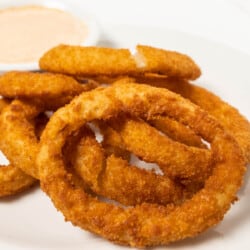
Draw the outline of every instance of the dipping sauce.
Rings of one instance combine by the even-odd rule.
[[[89,33],[86,25],[81,20],[69,13],[58,9],[54,9],[40,6],[25,6],[23,7],[17,7],[5,9],[0,11],[0,63],[26,63],[38,61],[45,51],[61,43],[66,44],[78,45],[83,43]]]

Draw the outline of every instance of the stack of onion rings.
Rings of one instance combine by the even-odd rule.
[[[237,192],[241,186],[246,167],[246,163],[250,161],[250,124],[238,111],[212,93],[187,81],[200,77],[201,70],[190,57],[179,53],[142,45],[138,45],[135,53],[122,49],[70,46],[62,45],[49,50],[40,60],[41,69],[48,72],[39,73],[21,72],[10,72],[0,77],[0,95],[8,99],[7,104],[4,100],[0,120],[0,131],[4,131],[0,143],[0,148],[11,162],[10,166],[4,167],[14,173],[12,178],[10,174],[5,176],[10,182],[4,182],[0,171],[0,195],[4,196],[16,193],[29,186],[21,177],[22,175],[33,183],[38,179],[43,190],[49,195],[57,209],[61,211],[67,220],[80,227],[95,233],[116,243],[139,247],[162,245],[196,235],[221,221],[224,215],[236,199]],[[143,161],[157,164],[160,171],[137,168],[129,159],[134,155]],[[8,191],[7,187],[16,184],[16,189]],[[49,117],[43,115],[48,111],[52,111]],[[102,136],[97,140],[96,133]]]
[[[37,161],[40,171],[41,187],[51,198],[55,206],[64,214],[65,218],[74,224],[94,232],[108,239],[121,244],[128,244],[132,246],[147,246],[164,244],[195,235],[220,221],[236,197],[236,193],[241,185],[243,175],[245,171],[245,160],[241,150],[234,138],[224,130],[222,126],[210,115],[196,106],[177,95],[166,90],[125,82],[125,84],[120,83],[105,89],[100,89],[85,93],[76,98],[67,106],[57,111],[50,120],[42,136],[40,150]],[[189,125],[192,129],[211,143],[211,150],[215,160],[213,173],[205,182],[204,187],[191,198],[179,206],[164,206],[146,203],[130,208],[125,208],[99,201],[89,195],[83,190],[76,187],[72,182],[71,175],[67,174],[61,152],[68,136],[78,130],[81,126],[94,119],[106,119],[117,116],[121,112],[146,118],[168,114],[185,124]]]
[[[72,78],[64,75],[47,73],[15,72],[8,72],[0,77],[0,94],[6,98],[10,98],[8,102],[3,99],[1,101],[1,115],[0,130],[1,132],[0,147],[12,165],[1,167],[0,178],[0,196],[6,196],[18,193],[32,186],[39,178],[38,170],[35,163],[38,149],[39,137],[48,120],[43,116],[42,122],[39,118],[43,112],[60,107],[68,102],[75,96],[81,93],[97,86],[97,83],[90,81],[86,84],[82,85]]]

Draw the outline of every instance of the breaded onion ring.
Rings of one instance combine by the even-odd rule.
[[[8,72],[0,76],[0,95],[9,98],[15,98],[28,99],[41,105],[45,105],[43,104],[46,103],[46,107],[50,109],[54,109],[59,107],[67,103],[75,96],[79,94],[84,91],[87,91],[94,88],[98,86],[98,83],[90,79],[87,83],[81,84],[71,77],[65,75],[59,74],[46,73],[34,72],[25,72],[11,71],[13,72]]]
[[[64,215],[66,220],[70,220],[73,224],[82,227],[117,243],[140,247],[166,244],[175,241],[194,236],[219,222],[235,200],[236,194],[242,183],[242,179],[246,169],[244,157],[240,148],[232,136],[224,130],[222,126],[211,116],[197,106],[170,91],[153,87],[128,83],[124,84],[120,83],[105,89],[101,88],[82,94],[65,107],[58,110],[50,120],[42,135],[40,149],[37,160],[40,172],[41,184],[42,189],[50,196],[54,204]],[[212,175],[206,181],[204,187],[189,200],[185,201],[182,205],[166,207],[153,204],[144,204],[129,208],[125,208],[102,202],[76,187],[72,181],[72,177],[66,172],[62,154],[62,149],[68,137],[87,122],[96,119],[106,119],[117,116],[121,112],[149,119],[155,116],[161,116],[168,115],[188,126],[201,136],[211,143],[211,151],[216,161]]]
[[[0,76],[0,94],[8,97],[17,98],[23,98],[23,100],[14,100],[4,111],[1,115],[0,131],[4,131],[0,141],[0,147],[12,164],[22,170],[27,174],[39,180],[39,174],[35,162],[38,144],[38,139],[35,133],[35,126],[33,122],[39,114],[48,110],[49,109],[55,109],[68,103],[74,96],[97,86],[95,82],[91,81],[85,85],[80,83],[68,76],[58,74],[46,73],[20,72],[10,72]]]
[[[145,161],[156,163],[160,166],[162,171],[168,176],[182,180],[186,183],[190,180],[193,182],[203,182],[211,173],[212,162],[211,153],[207,150],[193,147],[189,147],[183,144],[174,141],[167,137],[159,133],[159,131],[152,127],[142,120],[131,117],[120,116],[116,119],[112,119],[108,121],[109,125],[116,130],[121,137],[125,148],[133,153]]]
[[[19,100],[14,100],[8,107],[4,109],[1,115],[0,131],[4,131],[4,133],[1,133],[0,147],[1,149],[12,164],[14,166],[21,169],[27,174],[39,180],[38,170],[36,166],[35,161],[38,150],[38,139],[35,133],[35,125],[34,123],[35,119],[43,110],[37,106],[30,103]]]
[[[200,76],[201,72],[199,68],[189,56],[177,52],[165,50],[148,46],[138,45],[136,47],[136,52],[134,55],[127,49],[102,48],[100,47],[87,47],[63,45],[59,45],[45,53],[41,58],[39,62],[40,68],[51,72],[58,72],[71,75],[80,76],[93,76],[100,75],[109,76],[126,75],[130,76],[148,73],[158,73],[160,74],[194,80]]]
[[[0,166],[0,197],[3,197],[16,194],[21,192],[29,188],[36,183],[36,179],[32,178],[32,177],[26,174],[21,170],[10,164],[6,165]],[[3,108],[7,107],[9,105],[9,101],[5,99],[0,99],[0,112],[2,112]]]
[[[14,195],[28,189],[36,183],[37,183],[37,180],[26,174],[20,169],[10,164],[5,166],[0,166],[0,197],[4,197],[12,195]]]
[[[119,202],[124,205],[133,205],[140,204],[144,202],[166,204],[171,202],[176,203],[180,203],[188,195],[185,191],[182,186],[175,183],[171,180],[169,178],[157,175],[153,172],[142,169],[132,166],[125,160],[113,154],[106,157],[104,150],[96,140],[94,134],[85,127],[78,134],[73,136],[73,142],[71,137],[70,142],[64,150],[65,157],[72,167],[76,172],[94,193]],[[117,148],[114,144],[113,148]]]
[[[192,130],[180,123],[174,120],[167,117],[158,117],[148,121],[148,122],[153,124],[157,129],[168,137],[174,140],[182,143],[186,145],[201,148],[208,148],[202,141],[200,137],[195,134]],[[124,144],[124,142],[120,134],[114,129],[109,126],[107,126],[107,122],[98,122],[98,126],[100,129],[103,136],[102,145],[104,146],[106,154],[111,155],[112,153],[118,156],[120,156],[124,159],[129,160],[130,158],[130,153]],[[115,118],[111,120],[116,120]]]
[[[179,79],[167,79],[155,81],[148,80],[144,77],[144,81],[141,77],[140,82],[163,88],[166,88],[183,96],[202,108],[207,111],[217,119],[235,138],[241,147],[248,162],[250,162],[250,124],[248,120],[244,116],[240,114],[238,110],[227,103],[213,93],[199,86],[192,84],[187,81]]]
[[[203,148],[207,148],[205,144],[202,142],[202,138],[196,135],[192,130],[180,123],[175,120],[171,119],[168,117],[157,117],[147,122],[159,130],[170,138],[174,140],[182,143],[186,145],[196,147]]]

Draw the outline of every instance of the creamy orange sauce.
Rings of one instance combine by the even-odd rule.
[[[66,12],[60,10],[37,6],[24,6],[26,7],[9,8],[0,11],[0,63],[25,63],[38,61],[43,53],[52,47],[62,43],[67,44],[80,44],[84,42],[88,33],[87,27],[81,20]]]

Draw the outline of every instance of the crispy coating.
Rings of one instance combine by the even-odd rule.
[[[144,202],[166,204],[171,202],[176,203],[182,202],[186,195],[185,191],[182,186],[175,183],[168,178],[158,175],[151,171],[149,171],[132,166],[125,160],[113,154],[106,157],[105,152],[101,145],[97,142],[93,133],[85,128],[78,136],[71,141],[70,145],[64,153],[66,157],[76,172],[86,183],[94,193],[116,201],[124,205],[133,205],[140,204]]]
[[[65,75],[48,73],[12,71],[13,72],[8,72],[0,76],[0,95],[10,98],[20,98],[31,99],[35,102],[38,102],[40,104],[46,103],[46,107],[52,109],[57,108],[67,103],[75,96],[79,94],[84,91],[87,91],[98,86],[97,82],[91,80],[87,83],[81,84],[71,77]]]
[[[152,127],[142,120],[133,117],[119,116],[118,118],[109,120],[108,124],[118,132],[121,137],[126,149],[132,152],[145,161],[156,163],[160,166],[162,171],[168,176],[182,180],[183,180],[187,183],[189,179],[192,182],[202,182],[210,175],[212,166],[211,155],[208,150],[191,147],[185,145],[174,141],[167,137],[159,133],[159,131]]]
[[[12,164],[14,166],[21,169],[27,174],[39,180],[38,170],[36,166],[35,161],[38,150],[38,139],[35,133],[35,126],[34,121],[36,117],[43,111],[33,104],[18,100],[14,100],[8,107],[4,109],[1,115],[0,131],[5,131],[1,134],[0,147],[3,152]]]
[[[105,153],[106,157],[113,155],[114,155],[128,161],[129,162],[131,158],[131,153],[127,150],[126,150],[121,137],[114,129],[109,126],[103,121],[95,121],[95,122],[99,129],[103,137],[103,139],[101,143],[103,148],[105,149]]]
[[[144,63],[145,65],[143,73],[156,73],[169,76],[173,76],[181,78],[193,80],[197,78],[202,74],[199,68],[189,56],[172,51],[168,51],[161,49],[156,49],[149,46],[145,46],[139,45],[135,48],[137,49],[137,54]]]
[[[180,123],[175,120],[171,119],[168,117],[157,117],[150,120],[148,121],[149,123],[150,124],[162,132],[170,138],[174,140],[182,143],[186,145],[201,148],[207,148],[207,146],[202,142],[202,138],[194,133],[192,130]]]
[[[145,75],[136,76],[135,78],[137,82],[147,84],[158,87],[166,88],[179,94],[188,99],[199,106],[207,111],[218,119],[220,123],[232,133],[244,152],[246,157],[247,161],[250,162],[250,123],[238,110],[227,103],[213,93],[201,87],[188,82],[182,79],[173,78],[169,78],[163,75],[155,74],[143,74]],[[155,116],[154,119],[148,122],[155,126],[164,133],[168,134],[168,130],[173,136],[176,132],[170,130],[173,128],[171,124],[166,123],[162,121],[162,117],[160,122]],[[95,78],[99,80],[99,81],[112,84],[116,80],[127,76],[123,75],[118,78],[113,78],[109,76],[105,77],[101,76]],[[186,144],[188,145],[193,140],[196,145],[197,138],[192,137],[187,137]],[[179,130],[176,126],[177,135],[184,134],[189,131],[182,130],[179,125]],[[186,139],[185,136],[180,138]],[[164,119],[168,119],[165,116]],[[190,138],[190,141],[187,139]],[[176,139],[177,141],[180,139]],[[173,139],[170,135],[169,136]]]
[[[66,220],[70,220],[73,224],[93,232],[117,243],[140,247],[167,244],[171,242],[194,236],[219,222],[235,200],[236,194],[242,183],[242,179],[246,169],[244,157],[237,143],[231,135],[225,131],[221,125],[209,114],[185,99],[167,90],[129,83],[123,84],[120,82],[107,89],[100,88],[83,94],[76,98],[67,106],[58,110],[50,120],[42,136],[37,162],[40,170],[41,184],[42,189],[50,196],[54,204],[64,215]],[[168,115],[187,125],[204,138],[211,143],[211,150],[215,160],[213,173],[206,181],[203,189],[179,206],[167,206],[144,204],[129,208],[125,208],[100,201],[92,197],[82,190],[77,188],[73,185],[71,176],[65,170],[61,152],[66,140],[69,135],[76,131],[87,122],[96,119],[106,119],[117,116],[120,112],[127,112],[131,115],[150,118],[159,115]]]
[[[188,99],[208,112],[212,115],[233,135],[241,147],[248,162],[250,162],[250,124],[248,120],[242,115],[241,115],[237,109],[233,107],[211,92],[201,87],[190,83],[184,80],[178,79],[168,79],[157,81],[149,81],[145,78],[140,81],[149,84],[163,88],[166,88],[179,94]]]
[[[9,105],[10,102],[11,101],[5,98],[1,98],[0,101],[0,113],[1,113],[3,109]]]
[[[191,83],[182,79],[173,78],[169,78],[161,75],[154,74],[146,75],[136,76],[136,80],[137,82],[154,86],[168,89],[177,93],[188,99],[199,106],[207,111],[212,115],[216,117],[220,123],[232,133],[244,152],[245,155],[248,162],[250,162],[250,123],[238,110],[227,103],[213,93],[201,87]],[[163,119],[167,119],[167,117],[161,118],[161,122],[156,116],[149,121],[149,122],[163,132],[165,131],[168,135],[168,129],[171,133],[172,125],[168,123],[164,124]],[[102,78],[97,79],[111,84],[116,80],[108,77],[106,78],[101,77]],[[177,132],[180,134],[184,133],[184,136],[187,131],[175,128]],[[190,138],[195,144],[196,139],[192,135]],[[187,138],[186,144],[190,143]],[[185,136],[180,138],[185,139]]]
[[[21,170],[12,165],[8,165],[6,166],[0,166],[0,197],[4,197],[12,195],[14,195],[28,189],[32,186],[37,182],[37,180],[26,174]]]
[[[5,96],[14,98],[16,97],[25,99],[19,100],[20,99],[15,100],[5,109],[1,115],[1,119],[0,130],[3,131],[0,143],[0,147],[12,164],[34,178],[39,179],[39,174],[35,162],[39,141],[36,135],[36,130],[34,121],[39,114],[47,110],[55,109],[68,103],[74,96],[97,86],[94,81],[90,81],[88,85],[82,85],[72,78],[64,75],[48,73],[16,72],[10,72],[0,76],[0,94]]]
[[[21,170],[10,164],[5,166],[0,166],[0,197],[5,197],[7,196],[16,194],[21,192],[29,188],[35,184],[36,180],[30,176],[26,174]],[[8,106],[10,102],[8,100],[4,99],[0,99],[0,111],[1,113],[3,109]],[[4,135],[5,132],[0,133]]]
[[[195,64],[191,58],[186,55],[177,52],[160,49],[148,46],[137,45],[135,54],[134,55],[127,49],[102,48],[100,47],[87,47],[63,45],[59,45],[45,53],[39,61],[40,68],[52,72],[57,72],[77,76],[93,76],[102,75],[106,76],[129,75],[129,76],[150,73],[156,73],[188,79],[195,79],[199,77],[201,73],[199,67]]]

